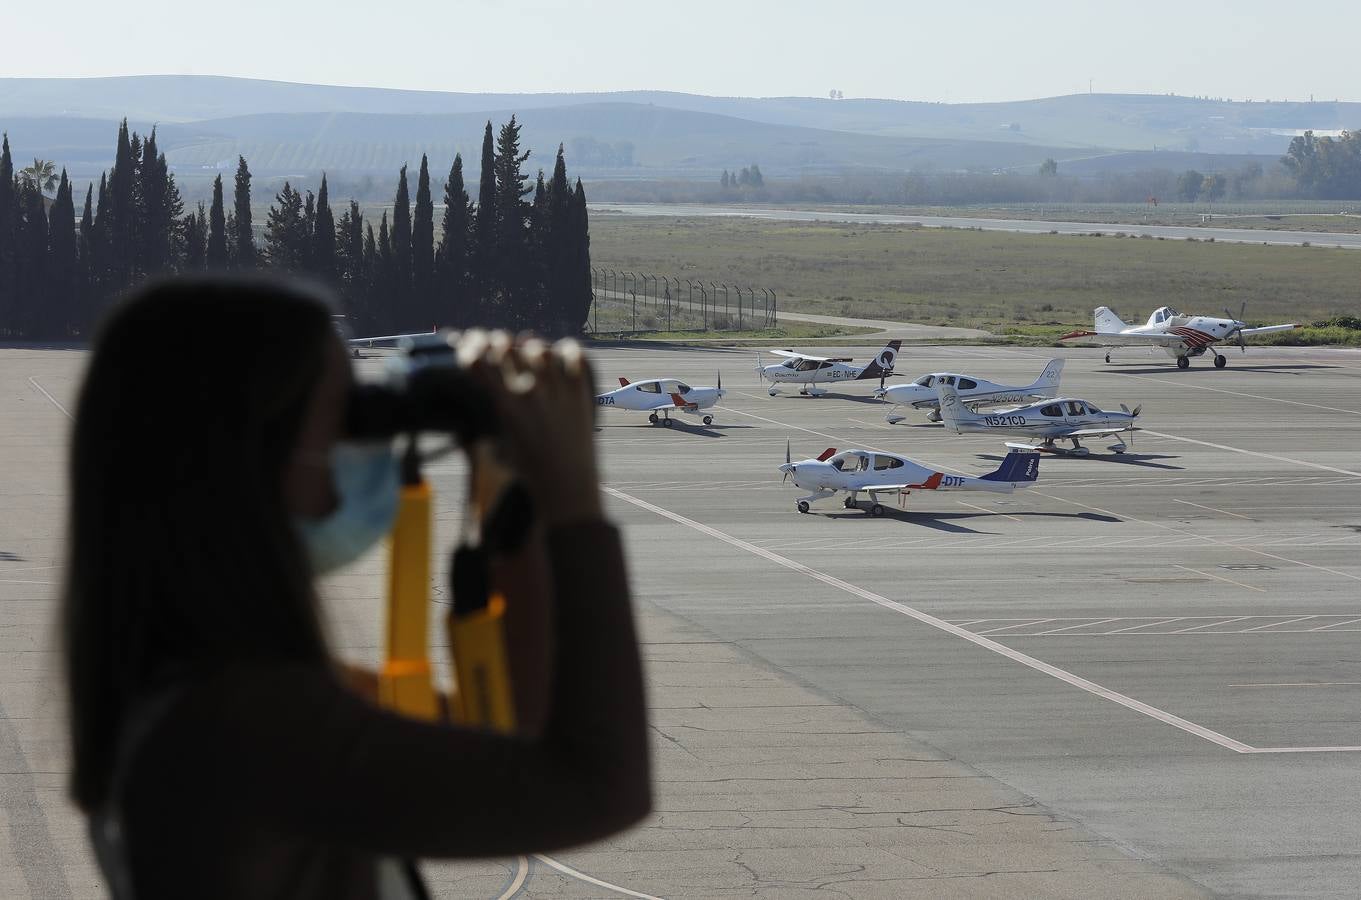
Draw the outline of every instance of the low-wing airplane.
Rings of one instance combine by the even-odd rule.
[[[1189,368],[1190,358],[1203,355],[1209,349],[1214,355],[1214,366],[1219,369],[1227,365],[1227,358],[1212,348],[1216,343],[1234,341],[1245,353],[1247,336],[1297,329],[1303,326],[1294,323],[1251,328],[1242,320],[1245,310],[1245,301],[1236,319],[1226,307],[1225,318],[1184,315],[1167,305],[1155,310],[1144,325],[1136,326],[1124,321],[1106,306],[1097,307],[1094,311],[1094,331],[1074,331],[1062,336],[1059,340],[1088,340],[1104,347],[1135,346],[1164,349],[1167,354],[1174,357],[1179,368]],[[1111,353],[1108,349],[1105,359],[1108,364],[1111,360]]]
[[[1039,444],[1007,442],[1007,448],[1036,450],[1048,452],[1084,456],[1091,452],[1079,443],[1082,438],[1108,436],[1135,431],[1134,421],[1142,408],[1137,405],[1132,412],[1122,405],[1122,412],[1104,412],[1086,400],[1067,398],[1044,400],[1029,405],[980,414],[968,409],[953,385],[941,384],[938,388],[940,396],[940,411],[946,427],[957,433],[972,432],[993,432],[1006,435],[1018,435],[1040,440]],[[1110,449],[1117,454],[1126,451],[1126,445],[1117,437]],[[1056,440],[1071,440],[1072,449],[1059,448],[1055,444]]]
[[[879,500],[879,494],[897,494],[901,506],[912,490],[1012,492],[1015,488],[1030,487],[1038,477],[1039,454],[1031,450],[1009,452],[997,470],[979,477],[945,474],[900,455],[859,449],[850,449],[838,453],[835,448],[829,448],[816,458],[792,462],[787,441],[786,460],[780,467],[784,479],[792,478],[796,486],[813,492],[796,500],[796,507],[800,513],[809,513],[811,502],[834,496],[839,492],[847,493],[842,505],[848,509],[858,508],[857,498],[860,493],[868,493],[871,503],[867,510],[871,516],[882,516],[885,510]]]
[[[939,401],[935,385],[942,383],[954,386],[962,400],[971,407],[1005,404],[1019,404],[1031,400],[1056,397],[1064,364],[1064,359],[1050,359],[1041,375],[1032,383],[1024,386],[1009,386],[962,374],[941,372],[922,375],[913,382],[875,390],[875,397],[891,402],[895,409],[899,406],[909,406],[919,409],[930,409],[928,421],[940,422]],[[891,425],[902,421],[907,417],[895,414],[892,410],[885,418]]]
[[[800,395],[819,396],[826,393],[817,383],[880,379],[892,374],[901,341],[892,339],[875,358],[864,366],[851,365],[853,358],[827,358],[807,355],[785,350],[769,351],[786,359],[781,363],[762,366],[759,353],[756,370],[762,379],[770,381],[769,396],[776,396],[780,383],[802,384]]]
[[[700,416],[701,411],[715,406],[727,392],[722,388],[720,372],[716,387],[693,387],[677,379],[665,378],[631,382],[624,377],[619,377],[620,388],[595,396],[598,407],[648,412],[651,424],[673,425],[669,415],[673,411]],[[712,424],[713,414],[704,413],[701,420],[705,426]]]

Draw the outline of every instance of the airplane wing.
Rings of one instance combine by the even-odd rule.
[[[1062,341],[1081,340],[1101,346],[1138,346],[1165,347],[1182,346],[1186,344],[1186,339],[1181,335],[1169,333],[1161,334],[1137,333],[1101,333],[1089,331],[1074,331],[1059,337]]]
[[[655,407],[655,409],[674,409],[679,411],[692,412],[698,411],[699,407],[697,403],[689,402],[678,394],[671,393],[672,404]]]
[[[411,338],[424,337],[438,332],[437,328],[429,332],[413,333],[355,338],[348,338],[347,343],[351,346],[371,346],[377,342],[382,342],[395,341],[406,338]]]
[[[1250,336],[1284,331],[1296,329],[1303,327],[1302,325],[1291,323],[1293,324],[1285,324],[1252,328],[1243,328],[1239,333],[1245,336]]]
[[[860,490],[879,492],[899,492],[911,490],[933,490],[938,488],[943,477],[942,473],[934,472],[921,483],[907,483],[866,486]]]
[[[762,352],[768,352],[774,355],[783,357],[822,362],[851,362],[854,358],[830,358],[808,355],[785,350],[770,350]]]
[[[1108,426],[1104,427],[1083,428],[1065,432],[1061,435],[1055,436],[1064,438],[1075,437],[1095,437],[1116,434],[1131,430],[1128,426]]]

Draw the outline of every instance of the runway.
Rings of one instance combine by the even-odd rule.
[[[796,458],[854,446],[903,453],[943,471],[976,474],[995,468],[1004,451],[994,435],[950,435],[915,412],[893,427],[865,384],[816,398],[765,395],[747,350],[630,348],[594,350],[600,383],[669,375],[707,386],[718,369],[729,392],[712,426],[651,427],[641,413],[604,412],[598,434],[610,516],[624,528],[642,627],[658,780],[656,814],[639,828],[600,844],[541,857],[427,866],[437,896],[846,897],[1346,897],[1361,880],[1361,651],[1361,458],[1361,352],[1253,347],[1217,371],[1201,360],[1179,372],[1165,356],[1132,355],[1108,367],[1097,350],[912,346],[898,358],[903,376],[944,369],[1012,383],[1032,381],[1052,352],[1066,356],[1063,391],[1106,407],[1144,405],[1130,454],[1042,459],[1038,486],[1012,495],[916,492],[878,520],[825,500],[801,516],[777,470],[789,438]],[[0,350],[0,491],[11,514],[0,520],[0,647],[0,799],[0,896],[98,896],[80,825],[61,795],[65,768],[51,632],[60,561],[61,453],[83,353]],[[325,585],[334,643],[344,657],[372,663],[380,645],[381,560],[376,554]],[[430,473],[441,502],[440,539],[456,533],[462,466],[450,460]],[[881,344],[836,352],[871,356]]]
[[[1347,249],[1361,249],[1361,234],[1254,229],[1216,226],[1184,226],[1094,223],[981,217],[849,212],[830,210],[808,210],[792,208],[728,207],[709,205],[600,203],[591,205],[593,213],[662,217],[749,217],[778,221],[913,225],[1041,234],[1055,232],[1062,234],[1142,235],[1177,240],[1195,239],[1221,242],[1281,245],[1303,245]]]

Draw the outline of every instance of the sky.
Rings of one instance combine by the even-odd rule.
[[[140,0],[132,5],[106,0],[68,0],[41,39],[8,41],[0,61],[0,76],[40,77],[151,74],[213,74],[317,83],[468,92],[598,91],[652,89],[730,96],[825,96],[834,88],[851,97],[957,102],[1013,100],[1076,93],[1160,93],[1258,100],[1361,99],[1361,67],[1357,66],[1355,36],[1361,32],[1361,0],[1320,0],[1295,7],[1275,0],[1137,0],[1122,3],[1031,0],[959,0],[926,4],[903,0],[669,0],[525,0],[415,0],[357,5],[326,0],[235,0],[231,3],[193,4],[178,0]],[[520,51],[513,62],[501,58],[508,40]]]

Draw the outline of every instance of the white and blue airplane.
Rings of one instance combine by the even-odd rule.
[[[787,442],[785,463],[779,467],[785,481],[792,478],[795,486],[813,492],[796,500],[796,508],[801,513],[809,513],[810,503],[845,492],[843,506],[848,509],[859,508],[858,495],[863,492],[869,496],[868,514],[881,517],[885,511],[879,500],[880,494],[897,494],[901,506],[912,491],[981,491],[1007,493],[1031,486],[1038,478],[1039,454],[1032,450],[1009,452],[997,470],[981,476],[946,474],[900,455],[861,449],[851,449],[839,452],[830,447],[816,458],[793,462]]]
[[[852,358],[830,358],[807,355],[786,350],[773,350],[768,352],[786,358],[781,363],[764,366],[758,353],[756,371],[761,378],[770,382],[769,395],[776,397],[780,383],[801,384],[800,394],[817,397],[827,392],[817,386],[821,383],[879,379],[881,387],[886,376],[893,374],[894,365],[901,346],[901,340],[891,340],[872,361],[862,366],[852,365]]]
[[[1091,452],[1080,444],[1081,438],[1111,436],[1127,432],[1135,432],[1134,421],[1140,413],[1140,405],[1131,411],[1122,405],[1122,412],[1105,412],[1088,401],[1072,398],[1056,398],[1039,401],[1029,405],[999,410],[981,414],[968,408],[953,385],[939,384],[940,411],[946,427],[958,434],[995,432],[999,434],[1023,436],[1040,442],[1036,444],[1006,442],[1008,448],[1084,456]],[[1127,446],[1117,437],[1110,449],[1117,454],[1125,452]],[[1071,449],[1056,447],[1055,440],[1068,440],[1073,445]]]
[[[697,387],[673,378],[651,379],[633,382],[623,377],[618,378],[621,387],[596,396],[597,407],[649,413],[649,421],[653,424],[672,426],[671,412],[681,412],[692,415],[701,415],[703,424],[707,426],[713,423],[713,414],[702,412],[715,406],[726,393],[722,387],[720,372],[716,387]]]
[[[929,409],[928,420],[935,423],[941,420],[936,386],[942,384],[954,386],[962,400],[972,408],[1003,404],[1020,404],[1030,400],[1052,398],[1057,394],[1064,365],[1064,359],[1056,358],[1048,361],[1040,376],[1030,385],[1002,385],[972,376],[956,373],[940,372],[923,375],[909,383],[876,389],[874,396],[892,403],[894,407],[907,406],[918,409]],[[903,421],[906,417],[891,410],[885,418],[891,425]]]

